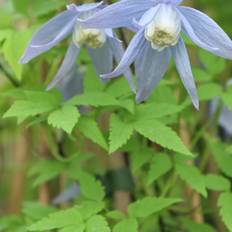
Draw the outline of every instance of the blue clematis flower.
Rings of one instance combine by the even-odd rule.
[[[35,57],[47,51],[71,34],[72,34],[72,41],[69,46],[68,50],[57,74],[51,83],[49,84],[48,89],[52,88],[62,81],[62,79],[75,73],[76,65],[76,59],[82,46],[86,47],[91,58],[97,74],[106,73],[111,71],[113,67],[113,62],[114,58],[118,62],[121,60],[124,50],[120,42],[110,28],[104,29],[98,29],[81,26],[77,19],[85,19],[89,17],[100,10],[105,7],[100,3],[91,3],[80,6],[73,4],[67,6],[67,10],[54,17],[35,33],[26,50],[23,56],[20,60],[20,64],[25,64]],[[135,91],[135,88],[129,68],[125,70],[124,74],[130,85],[132,90]]]
[[[173,57],[181,79],[196,108],[200,108],[196,90],[196,87],[191,69],[188,55],[181,33],[186,35],[196,44],[202,48],[214,54],[225,58],[232,59],[232,41],[226,34],[211,18],[199,11],[189,7],[180,6],[181,0],[123,0],[105,8],[86,20],[81,20],[81,25],[91,27],[100,28],[132,27],[136,29],[136,34],[130,43],[121,61],[117,67],[113,72],[103,75],[102,78],[113,78],[123,73],[126,68],[134,62],[136,71],[138,86],[138,91],[136,97],[137,102],[141,102],[148,98],[154,88],[164,75],[168,67],[171,57]]]

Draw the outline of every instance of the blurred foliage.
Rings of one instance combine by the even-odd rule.
[[[38,231],[85,232],[137,232],[164,232],[216,232],[232,231],[232,196],[231,189],[232,167],[231,145],[232,135],[220,126],[220,115],[224,106],[232,111],[232,92],[230,87],[225,87],[232,74],[232,63],[207,53],[188,42],[194,75],[198,86],[198,92],[201,104],[199,112],[194,110],[186,93],[181,84],[173,65],[147,102],[140,105],[135,104],[134,97],[124,79],[119,78],[103,84],[96,75],[86,51],[81,51],[78,64],[84,76],[84,91],[66,101],[60,90],[45,91],[47,85],[54,75],[64,55],[68,43],[66,41],[22,67],[18,62],[34,30],[63,9],[71,1],[61,0],[5,0],[0,0],[0,166],[2,174],[0,180],[0,231],[11,232]],[[232,28],[231,1],[207,0],[200,0],[187,3],[211,15],[232,37]],[[116,199],[123,191],[130,200],[127,212],[120,212],[120,200],[123,205],[125,198]],[[123,167],[118,167],[116,155],[125,157]],[[210,106],[216,98],[218,102],[213,112]],[[117,169],[113,168],[116,162]]]

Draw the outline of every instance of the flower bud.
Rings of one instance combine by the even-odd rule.
[[[145,31],[145,37],[149,42],[150,40],[152,48],[161,51],[165,48],[171,46],[173,46],[178,42],[179,36],[181,29],[181,21],[178,14],[175,9],[171,5],[167,4],[160,4],[159,8],[151,22],[146,26]]]

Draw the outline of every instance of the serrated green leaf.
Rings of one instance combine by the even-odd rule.
[[[78,123],[78,128],[84,136],[90,139],[95,143],[99,145],[106,150],[108,150],[108,146],[104,137],[98,125],[95,120],[89,117],[81,117]]]
[[[213,174],[209,174],[205,176],[204,175],[205,184],[208,189],[216,191],[229,191],[231,186],[230,181],[222,176]]]
[[[170,158],[169,157],[169,156],[164,153],[160,153],[162,154],[155,154],[152,160],[148,174],[148,178],[147,183],[150,184],[161,176],[168,172],[172,167],[172,163]]]
[[[83,219],[85,220],[94,215],[98,213],[103,210],[103,209],[105,205],[103,202],[99,201],[85,201],[80,204],[82,205],[77,206],[77,208],[81,214]]]
[[[114,114],[111,116],[110,125],[110,135],[109,139],[110,141],[110,145],[109,152],[112,153],[115,151],[127,142],[131,136],[133,132],[133,124],[123,122],[123,121]]]
[[[86,226],[86,232],[109,232],[111,231],[106,220],[103,216],[99,215],[96,215],[92,217],[87,221]]]
[[[80,95],[74,97],[68,101],[68,104],[77,105],[88,105],[97,107],[100,106],[116,106],[120,105],[119,101],[117,101],[114,97],[109,94],[101,92],[90,92],[92,93],[87,93]]]
[[[81,193],[88,199],[98,201],[102,201],[105,195],[104,189],[100,181],[98,181],[91,175],[82,171],[79,174],[79,178]]]
[[[135,112],[135,116],[136,120],[150,120],[154,119],[161,118],[168,115],[172,115],[181,111],[182,107],[177,105],[164,103],[145,103],[147,104],[138,105],[136,108]]]
[[[191,152],[187,149],[181,140],[177,135],[171,128],[160,122],[156,120],[148,120],[146,121],[139,121],[135,122],[135,129],[141,134],[145,137],[158,144],[165,148],[172,150],[185,155],[192,156],[193,156]]]
[[[121,107],[125,109],[129,112],[133,114],[134,114],[135,109],[135,105],[134,100],[128,99],[122,99],[124,100],[119,100],[120,104]]]
[[[72,226],[72,228],[75,224],[76,228],[81,228],[78,230],[76,229],[76,231],[82,231],[84,230],[80,230],[83,228],[83,221],[80,213],[75,207],[69,209],[60,211],[55,213],[50,214],[49,216],[44,218],[37,222],[29,226],[28,229],[30,231],[43,231],[55,229],[60,228],[62,229],[63,228]]]
[[[149,216],[154,213],[156,213],[174,204],[181,202],[181,199],[173,198],[165,198],[159,197],[161,198],[153,197],[146,197],[133,203],[129,205],[128,212],[131,217],[144,218],[145,218]]]
[[[62,129],[69,134],[71,133],[74,127],[78,121],[80,114],[78,110],[75,106],[64,105],[62,108],[55,111],[49,114],[48,119],[48,124],[60,129]]]
[[[136,219],[130,218],[128,219],[126,219],[120,222],[114,226],[113,231],[114,232],[138,232],[138,224]]]
[[[36,91],[24,91],[24,95],[26,100],[21,100],[15,101],[11,107],[3,116],[4,118],[11,117],[17,117],[20,122],[31,116],[33,116],[51,111],[57,108],[60,102],[60,96],[58,95],[54,95],[53,93],[49,93]]]
[[[223,221],[229,230],[232,231],[232,199],[232,193],[226,192],[220,195],[218,202],[218,204],[220,208],[220,216],[221,216]]]
[[[195,190],[201,194],[205,197],[207,196],[206,186],[205,185],[204,176],[200,173],[199,169],[198,169],[194,166],[179,162],[177,162],[175,167],[177,172],[181,179],[183,179],[188,184]]]

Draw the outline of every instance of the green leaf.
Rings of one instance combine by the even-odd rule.
[[[24,205],[23,206],[22,213],[29,218],[33,220],[38,220],[49,215],[50,214],[55,212],[57,210],[54,208],[50,207],[46,207],[37,202],[26,202],[22,204]]]
[[[231,186],[230,181],[222,176],[213,174],[209,174],[204,177],[206,187],[209,189],[216,191],[229,191]]]
[[[55,111],[49,114],[48,119],[48,124],[52,125],[54,127],[62,129],[68,133],[69,134],[71,133],[74,127],[78,121],[80,114],[78,110],[75,106],[64,105],[62,108]]]
[[[227,146],[216,140],[213,140],[209,139],[208,142],[209,145],[213,156],[218,166],[223,173],[230,177],[232,177],[232,155],[226,150]]]
[[[97,215],[96,215],[92,217],[87,221],[86,226],[86,232],[109,232],[111,231],[106,220],[103,216]]]
[[[0,44],[3,40],[7,39],[8,36],[12,34],[11,33],[12,31],[8,29],[2,29],[4,30],[0,30]]]
[[[146,121],[137,121],[135,124],[135,129],[141,134],[145,137],[158,144],[165,148],[172,150],[185,155],[192,156],[194,156],[192,154],[185,146],[177,135],[171,128],[156,120],[148,120]]]
[[[34,1],[26,0],[21,0],[20,2],[16,0],[12,0],[15,10],[23,14],[33,14],[34,17],[49,13],[49,12],[59,8],[63,6],[65,6],[66,2],[65,0],[49,0],[49,1],[45,3],[44,1],[38,0],[32,0]]]
[[[154,119],[161,118],[168,115],[172,115],[181,111],[182,107],[176,105],[164,103],[145,103],[147,104],[142,104],[137,106],[136,108],[135,115],[136,120],[149,120]]]
[[[57,95],[57,96],[52,93],[41,92],[37,91],[26,91],[24,92],[26,100],[21,100],[15,101],[11,107],[3,116],[4,118],[11,117],[17,117],[19,122],[23,122],[26,118],[51,111],[59,106],[60,102],[60,96]]]
[[[171,160],[168,155],[164,154],[166,153],[162,153],[160,154],[155,154],[152,160],[152,161],[148,174],[148,181],[147,179],[148,184],[150,184],[154,181],[158,179],[158,178],[166,173],[172,168],[172,164]]]
[[[102,201],[105,195],[104,189],[100,181],[98,181],[91,175],[82,171],[81,171],[78,176],[79,178],[81,193],[88,199],[98,201]]]
[[[50,214],[49,216],[44,218],[37,222],[29,226],[28,229],[30,231],[43,231],[61,228],[70,227],[70,226],[74,227],[75,224],[76,229],[75,231],[81,232],[84,230],[84,226],[82,218],[80,213],[75,207],[69,209],[60,211],[55,213]]]
[[[223,94],[222,97],[223,102],[231,111],[232,109],[232,93],[231,92],[227,92]]]
[[[188,232],[197,232],[195,231],[200,232],[216,232],[214,228],[211,226],[205,223],[204,224],[202,223],[200,224],[193,221],[189,219],[185,218],[182,219],[182,223],[183,225],[185,230],[183,231]]]
[[[228,153],[232,153],[232,145],[228,145],[230,146],[227,146],[226,151]]]
[[[113,231],[114,232],[138,232],[138,224],[136,220],[137,219],[130,218],[128,219],[126,219],[120,222],[114,226]]]
[[[54,178],[59,175],[62,170],[64,170],[65,165],[61,163],[56,161],[42,161],[35,164],[34,165],[30,170],[29,174],[30,176],[37,175],[37,179],[36,177],[33,182],[33,186],[35,187]]]
[[[109,85],[106,86],[106,92],[115,97],[120,97],[127,96],[132,93],[131,92],[130,88],[126,80],[124,79],[126,78],[119,78],[112,80]]]
[[[121,107],[125,109],[129,112],[133,114],[134,114],[135,109],[135,105],[134,100],[128,99],[122,99],[124,100],[119,100],[120,104]]]
[[[232,199],[232,193],[228,193],[230,192],[226,193],[222,193],[219,198],[218,203],[219,207],[221,208],[220,210],[220,214],[222,218],[223,221],[229,230],[230,231],[232,231]]]
[[[111,116],[110,125],[110,135],[109,139],[110,141],[110,145],[109,152],[112,153],[115,151],[127,142],[131,136],[133,132],[133,124],[123,122],[123,121],[114,114]]]
[[[143,165],[150,161],[154,154],[154,150],[145,146],[142,146],[137,148],[131,152],[130,151],[131,157],[131,162],[132,170],[135,171],[139,170]]]
[[[90,139],[95,143],[101,146],[103,149],[108,150],[108,146],[104,137],[98,125],[95,120],[89,117],[81,117],[78,123],[78,128],[84,136]]]
[[[121,211],[115,210],[108,212],[106,216],[111,219],[116,220],[121,220],[125,219],[125,213],[124,215]]]
[[[21,80],[22,78],[22,73],[23,65],[19,64],[19,62],[18,62],[23,53],[26,46],[31,36],[31,31],[27,30],[28,31],[20,31],[22,32],[13,31],[8,35],[7,39],[3,45],[3,53],[6,60],[9,64],[14,72],[18,80]],[[17,37],[17,41],[16,43],[16,39]]]
[[[100,106],[114,106],[120,105],[119,101],[118,101],[112,96],[106,93],[100,92],[90,92],[92,93],[87,93],[80,95],[74,97],[68,101],[68,104],[77,105],[88,105],[97,107]]]
[[[182,179],[188,183],[192,188],[201,194],[205,197],[207,196],[207,193],[204,178],[203,176],[198,169],[194,166],[178,162],[175,167],[177,172],[181,178]]]
[[[131,217],[144,218],[145,218],[166,208],[174,204],[181,202],[181,199],[173,198],[165,198],[159,197],[161,198],[153,197],[146,197],[133,203],[129,205],[128,212]]]
[[[195,80],[201,82],[208,82],[212,80],[213,76],[209,74],[209,73],[204,70],[199,68],[193,67],[192,69]]]
[[[220,73],[224,70],[225,66],[225,60],[224,60],[221,58],[215,56],[211,54],[210,53],[203,50],[200,50],[199,55],[201,60],[209,73],[213,75],[216,75]]]
[[[83,219],[85,220],[98,213],[103,210],[103,209],[105,205],[103,202],[99,201],[85,201],[80,204],[82,205],[77,206],[77,208],[81,214]]]
[[[206,83],[208,84],[203,84],[198,87],[198,95],[199,99],[203,101],[204,100],[211,100],[215,98],[220,96],[222,92],[222,87],[220,85],[213,83],[208,83],[210,84]]]
[[[29,4],[28,4],[31,8],[32,11],[35,16],[38,16],[49,13],[51,11],[55,11],[53,10],[57,9],[61,7],[63,7],[68,3],[64,0],[49,0],[49,1],[45,3],[44,1],[39,0],[35,0],[33,1],[29,1]]]

